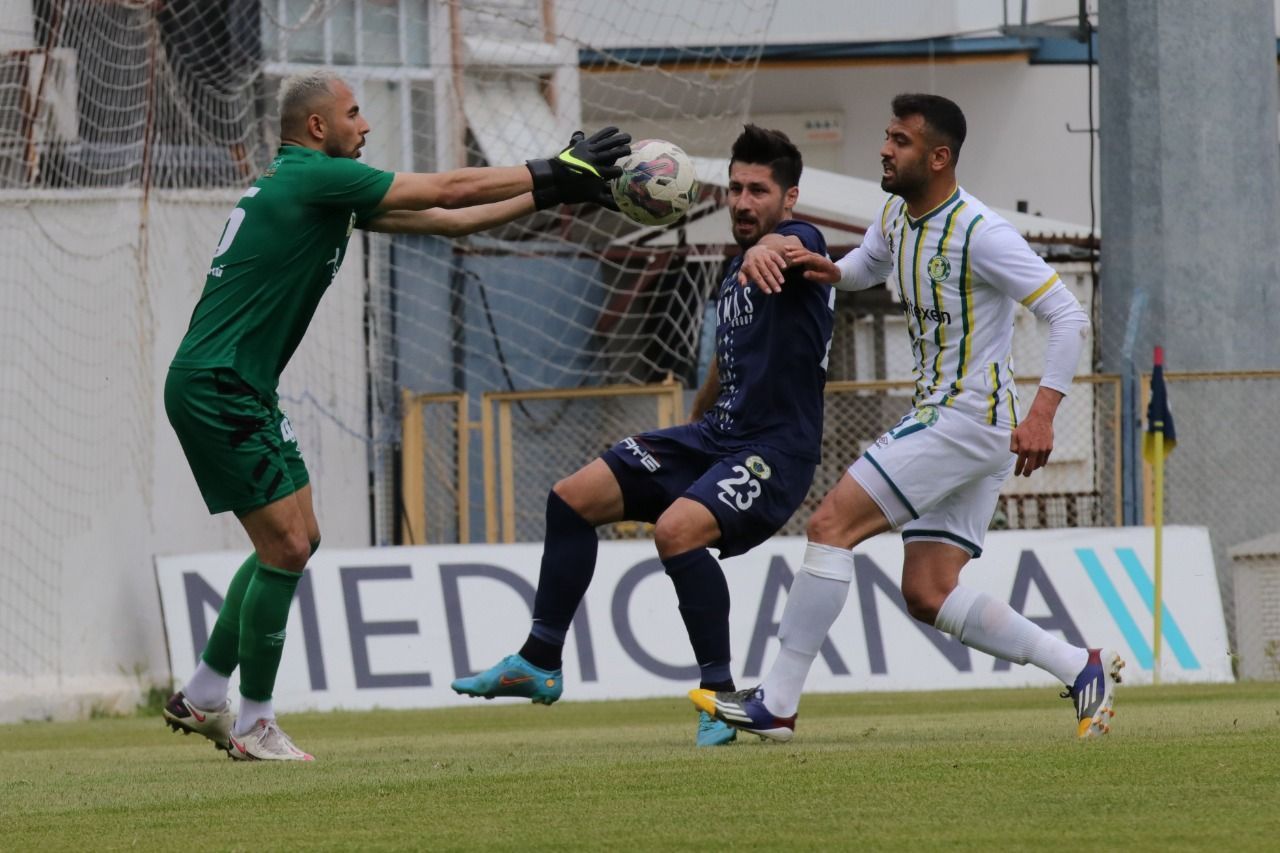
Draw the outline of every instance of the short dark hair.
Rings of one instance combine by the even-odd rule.
[[[966,136],[967,126],[965,117],[959,106],[951,100],[938,95],[918,93],[898,94],[892,101],[892,108],[895,118],[902,119],[914,115],[920,115],[928,128],[937,140],[951,149],[953,163],[958,162],[959,153]]]
[[[730,169],[735,161],[770,166],[772,176],[784,192],[798,185],[803,167],[801,153],[782,131],[762,128],[753,124],[747,124],[732,146]]]

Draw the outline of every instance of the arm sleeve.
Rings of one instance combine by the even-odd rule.
[[[815,226],[807,222],[795,220],[788,220],[779,224],[773,232],[782,236],[793,236],[800,240],[806,249],[813,252],[825,255],[827,254],[827,248],[824,236]]]
[[[339,207],[354,208],[357,215],[357,225],[373,216],[394,179],[394,173],[375,169],[352,159],[342,158],[331,158],[316,170],[309,193],[311,203],[325,207]]]
[[[893,258],[884,234],[885,215],[884,215],[868,229],[860,246],[847,254],[836,263],[842,274],[841,280],[834,285],[838,290],[864,290],[885,281],[892,271],[893,265]],[[887,203],[885,213],[889,210]]]
[[[1061,282],[1057,282],[1032,309],[1036,316],[1049,322],[1049,335],[1040,385],[1060,392],[1066,396],[1069,391],[1089,329],[1089,318],[1078,301]]]
[[[824,236],[816,226],[806,222],[788,219],[775,228],[774,233],[784,236],[793,236],[800,240],[806,250],[829,257],[828,249]],[[784,277],[792,293],[798,285],[826,287],[809,281],[803,277],[803,270],[795,268],[786,271]]]
[[[1057,273],[1037,255],[1011,225],[1005,222],[996,222],[974,235],[971,267],[978,278],[987,282],[1028,308],[1039,318],[1049,323],[1049,334],[1040,386],[1068,394],[1089,328],[1089,318],[1078,301],[1061,281]]]

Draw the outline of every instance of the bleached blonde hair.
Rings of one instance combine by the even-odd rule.
[[[304,132],[307,118],[316,112],[321,102],[334,96],[334,83],[345,83],[337,74],[327,70],[315,70],[289,76],[281,82],[277,98],[281,137]]]

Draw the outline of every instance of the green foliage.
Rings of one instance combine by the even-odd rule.
[[[170,687],[151,684],[146,686],[145,692],[136,708],[136,715],[144,717],[159,717],[164,705],[172,691]]]
[[[1257,684],[1124,689],[1118,694],[1114,734],[1098,741],[1076,742],[1070,706],[1048,690],[912,694],[812,695],[805,698],[795,742],[784,746],[742,737],[736,745],[708,750],[694,749],[695,712],[682,699],[541,705],[496,702],[449,710],[288,715],[282,722],[299,745],[318,756],[315,765],[248,765],[231,762],[206,741],[171,734],[156,717],[0,726],[0,805],[6,849],[80,849],[153,848],[272,850],[301,849],[761,849],[1045,849],[1065,845],[1123,849],[1273,849],[1280,827],[1280,688]]]

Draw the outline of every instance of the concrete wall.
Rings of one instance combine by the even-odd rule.
[[[956,171],[963,186],[990,205],[1013,210],[1019,200],[1027,200],[1030,212],[1085,225],[1089,222],[1089,135],[1068,133],[1067,126],[1087,127],[1088,70],[1080,66],[1030,66],[1021,57],[949,64],[915,61],[883,65],[851,65],[828,68],[774,69],[762,66],[753,89],[752,113],[830,109],[843,114],[843,145],[839,172],[878,181],[880,176],[879,150],[891,115],[890,102],[895,94],[914,91],[934,92],[953,99],[965,112],[969,130]]]
[[[203,271],[236,194],[152,200],[145,240],[140,195],[125,193],[6,200],[0,207],[0,265],[4,310],[0,317],[0,585],[0,720],[82,714],[94,705],[130,705],[150,683],[167,679],[167,661],[156,600],[152,555],[249,548],[247,539],[232,516],[209,517],[162,409],[164,376],[203,284]],[[358,246],[334,283],[281,385],[282,399],[308,459],[325,546],[358,547],[369,543],[366,448],[357,432],[365,425],[361,282]]]
[[[752,44],[761,18],[767,16],[768,41],[777,44],[904,40],[994,29],[1004,22],[1007,14],[1014,24],[1021,17],[1022,3],[1011,0],[901,0],[891,3],[862,0],[654,0],[620,5],[610,0],[577,0],[557,3],[557,22],[571,36],[611,47],[726,44]],[[1077,0],[1027,0],[1028,20],[1041,20],[1077,14]]]
[[[1280,367],[1280,319],[1274,285],[1280,270],[1274,249],[1280,228],[1280,150],[1277,146],[1276,13],[1270,0],[1250,0],[1211,6],[1186,0],[1105,4],[1100,25],[1104,199],[1103,286],[1123,320],[1103,340],[1103,358],[1109,370],[1127,370],[1131,357],[1146,365],[1154,344],[1167,346],[1174,369],[1255,369]]]

